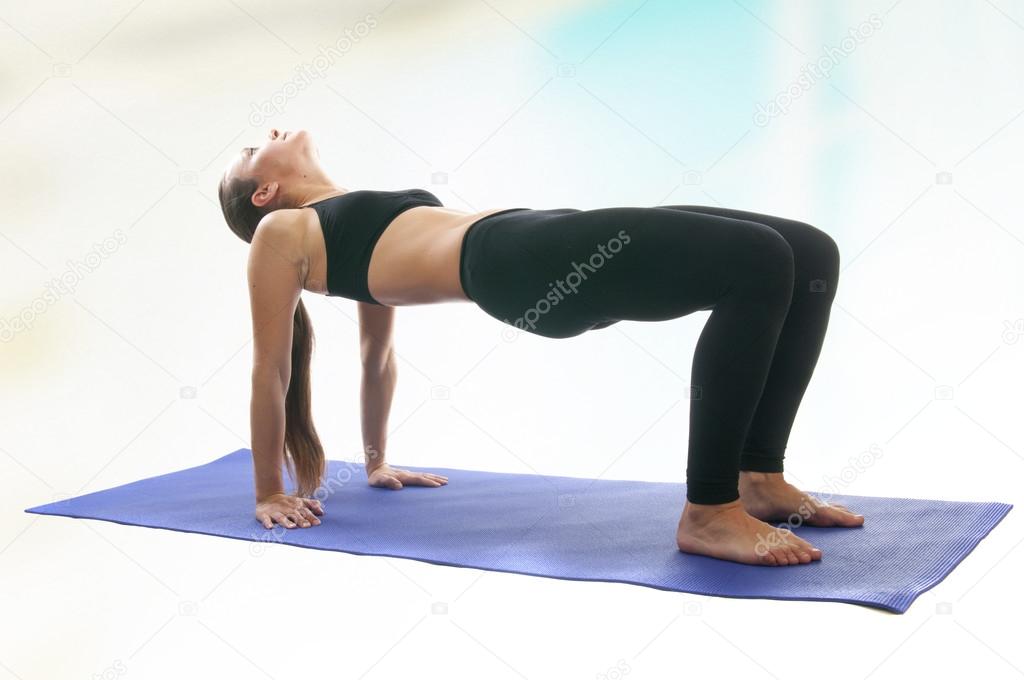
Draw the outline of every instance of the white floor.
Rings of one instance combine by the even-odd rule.
[[[248,444],[249,318],[244,276],[245,246],[222,224],[215,184],[230,156],[274,127],[310,129],[337,181],[348,188],[428,188],[457,208],[709,204],[790,216],[826,229],[841,246],[843,269],[828,338],[789,445],[788,470],[805,488],[822,490],[865,450],[882,454],[843,488],[844,493],[1009,502],[1024,501],[1024,431],[1020,424],[1024,359],[1024,216],[1019,199],[1024,169],[1024,1],[682,2],[660,0],[593,3],[512,1],[294,3],[129,1],[82,9],[77,3],[0,3],[0,162],[4,202],[0,226],[0,474],[5,482],[0,549],[0,679],[77,677],[397,677],[419,672],[454,677],[664,677],[705,672],[752,677],[1014,677],[1024,674],[1024,654],[1013,616],[1021,608],[1024,529],[1018,508],[945,580],[899,617],[852,605],[706,598],[623,585],[563,581],[275,546],[253,552],[245,542],[22,513],[26,507],[205,462]],[[389,454],[393,463],[682,482],[685,462],[689,365],[706,313],[659,324],[624,323],[567,341],[502,336],[505,327],[468,304],[400,309],[397,345],[401,362]],[[306,296],[319,340],[314,368],[315,416],[331,458],[352,458],[359,450],[355,302]],[[786,113],[757,118],[770,101],[785,104]],[[829,76],[806,75],[808,63],[827,63]]]

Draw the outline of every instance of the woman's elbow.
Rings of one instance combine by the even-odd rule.
[[[386,371],[394,368],[394,355],[392,347],[373,346],[375,347],[364,347],[361,352],[361,362],[364,371],[377,373]]]
[[[290,366],[283,365],[273,362],[269,363],[261,362],[254,362],[251,376],[252,380],[252,384],[254,388],[279,387],[283,388],[288,383],[290,371]]]

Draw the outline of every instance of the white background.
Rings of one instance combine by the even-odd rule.
[[[842,270],[827,341],[789,443],[786,467],[793,480],[814,491],[873,446],[883,453],[843,489],[843,493],[1021,503],[1024,462],[1020,377],[1024,362],[1024,229],[1019,198],[1024,166],[1024,2],[1005,0],[842,2],[512,2],[504,0],[313,3],[132,1],[108,3],[0,2],[0,295],[3,510],[0,532],[0,678],[146,677],[393,677],[419,672],[453,677],[604,678],[695,674],[872,678],[963,674],[1011,678],[1024,673],[1018,630],[999,614],[1020,609],[1024,530],[1015,509],[959,568],[900,617],[852,605],[707,598],[624,585],[564,581],[276,546],[254,556],[244,542],[22,513],[23,508],[199,464],[248,445],[249,320],[244,271],[246,248],[224,225],[215,195],[220,172],[241,146],[259,144],[269,127],[310,129],[333,178],[347,188],[428,188],[453,208],[720,205],[801,219],[829,232],[841,246]],[[388,456],[396,464],[682,482],[685,465],[689,372],[693,348],[708,312],[654,324],[626,322],[569,340],[501,336],[504,326],[467,303],[398,310],[399,377]],[[318,338],[313,377],[315,420],[331,459],[353,459],[359,454],[356,303],[306,294]],[[804,90],[797,79],[874,13],[881,23]],[[251,118],[253,106],[284,93],[304,64],[317,74],[263,121]],[[759,126],[753,114],[796,83],[787,111]],[[85,269],[74,264],[120,233],[123,242]],[[314,60],[347,33],[357,37],[318,68]],[[435,386],[447,386],[450,399],[431,399]],[[46,297],[60,277],[73,287]]]

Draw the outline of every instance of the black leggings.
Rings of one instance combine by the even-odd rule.
[[[806,223],[739,210],[697,206],[591,208],[511,209],[484,217],[465,232],[459,273],[464,291],[484,312],[516,328],[546,337],[567,338],[623,320],[656,321],[678,318],[696,311],[712,310],[696,344],[691,370],[687,500],[705,505],[736,501],[739,470],[781,472],[789,433],[822,347],[839,274],[839,250],[830,235]]]

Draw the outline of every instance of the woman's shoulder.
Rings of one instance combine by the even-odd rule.
[[[305,244],[308,229],[311,223],[311,211],[301,208],[282,209],[272,211],[263,217],[258,224],[253,237],[253,244],[261,243],[271,247],[276,253],[290,255],[290,259],[300,259],[305,256]]]
[[[262,233],[264,238],[271,237],[277,239],[286,237],[294,232],[296,225],[308,219],[308,214],[304,208],[282,208],[271,211],[260,219],[254,234],[254,240]]]

